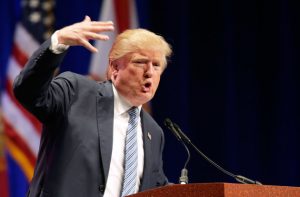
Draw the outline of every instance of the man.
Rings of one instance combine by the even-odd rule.
[[[167,59],[171,54],[170,46],[162,37],[143,29],[128,30],[118,36],[109,54],[108,80],[100,83],[74,73],[68,72],[63,73],[53,78],[55,70],[61,62],[68,47],[77,45],[82,46],[93,52],[97,52],[96,48],[89,43],[89,39],[106,41],[108,37],[101,33],[114,30],[112,22],[96,22],[87,17],[83,21],[63,28],[55,33],[35,52],[14,82],[14,92],[17,99],[43,123],[43,129],[40,148],[33,178],[27,196],[34,197],[38,196],[73,197],[125,196],[140,191],[164,185],[168,182],[163,172],[162,153],[164,142],[164,138],[162,130],[147,112],[141,109],[141,105],[152,99],[158,86],[161,75],[167,64]],[[137,116],[131,115],[137,112]],[[128,138],[130,132],[132,136]]]

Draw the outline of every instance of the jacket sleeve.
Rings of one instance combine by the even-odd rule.
[[[26,64],[24,68],[16,78],[14,81],[13,88],[14,94],[18,101],[28,110],[38,118],[41,122],[45,122],[49,117],[56,113],[54,112],[63,111],[66,105],[66,100],[70,100],[71,93],[73,88],[72,82],[65,77],[59,77],[55,80],[53,80],[55,69],[58,67],[66,53],[59,54],[55,54],[51,52],[49,48],[51,41],[49,38],[47,41],[43,43],[39,49],[32,55]]]

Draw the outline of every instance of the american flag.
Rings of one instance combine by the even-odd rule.
[[[20,184],[20,180],[16,180],[23,176],[18,174],[16,171],[13,173],[9,173],[9,183],[18,183],[18,186],[14,185],[9,185],[9,187],[15,187],[15,189],[10,189],[8,196],[24,196],[28,185],[32,177],[35,163],[38,151],[41,132],[41,126],[40,122],[22,107],[14,97],[12,91],[12,85],[15,78],[24,66],[28,59],[44,40],[48,38],[53,33],[54,17],[54,13],[53,13],[55,4],[54,0],[24,0],[21,2],[22,10],[22,16],[20,21],[16,25],[13,45],[11,54],[9,59],[6,76],[5,87],[1,94],[1,103],[3,114],[3,128],[5,136],[5,147],[8,155],[17,165],[23,174],[26,183]],[[7,167],[9,171],[13,172],[8,163]],[[24,185],[23,189],[17,187],[21,185]],[[20,189],[23,191],[17,191]],[[22,195],[19,193],[25,193]]]

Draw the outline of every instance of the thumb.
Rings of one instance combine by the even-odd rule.
[[[91,21],[91,18],[90,17],[86,15],[84,19],[84,21],[89,22]]]

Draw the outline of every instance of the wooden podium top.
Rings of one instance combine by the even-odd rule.
[[[192,197],[300,197],[300,188],[298,187],[279,186],[263,185],[242,184],[236,183],[238,184],[230,183],[198,183],[196,184],[190,184],[182,185],[178,184],[170,185],[159,188],[149,190],[132,195],[129,197],[181,197],[185,196]]]

